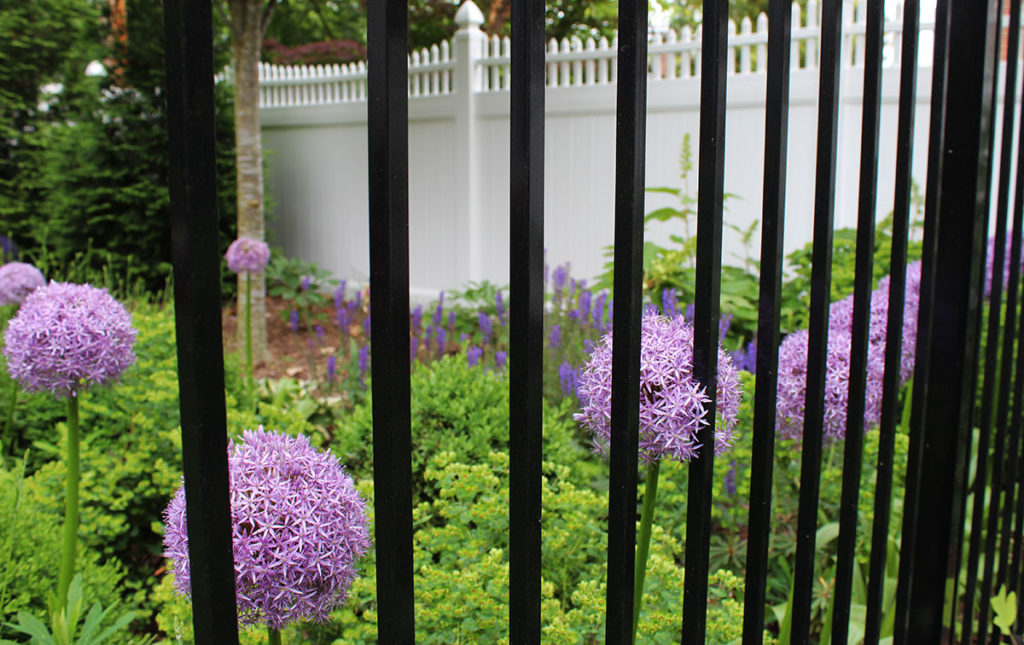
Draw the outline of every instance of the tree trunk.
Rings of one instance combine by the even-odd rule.
[[[259,115],[259,96],[258,73],[261,44],[263,33],[260,2],[231,0],[230,5],[233,43],[234,97],[235,116],[238,236],[264,240],[264,203],[261,135]],[[251,296],[252,340],[253,359],[257,362],[268,358],[265,294],[267,290],[263,273],[252,276]],[[246,301],[245,275],[239,275],[237,304],[238,320],[244,320]],[[237,337],[241,348],[244,339],[244,327],[239,323]]]

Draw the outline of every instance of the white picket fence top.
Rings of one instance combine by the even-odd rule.
[[[451,43],[446,41],[409,54],[409,95],[414,98],[444,96],[457,91],[453,79],[462,49],[472,68],[469,77],[474,92],[500,92],[509,90],[510,68],[510,38],[489,37],[479,29],[484,17],[471,0],[466,0],[455,17],[459,30]],[[339,104],[366,101],[366,63],[361,61],[342,65],[286,66],[264,63],[260,65],[260,108],[270,108]],[[615,84],[617,41],[572,38],[550,41],[546,57],[547,64],[546,85],[550,88]],[[648,49],[648,77],[651,82],[700,77],[701,29],[685,27],[679,31],[652,34]],[[767,66],[768,18],[762,12],[754,22],[745,17],[738,26],[729,20],[727,70],[730,75],[766,73]],[[808,0],[805,21],[798,3],[792,5],[791,69],[817,69],[820,36],[818,0]],[[865,3],[843,3],[841,56],[843,67],[863,67],[866,24]],[[887,66],[898,66],[900,62],[902,23],[893,21],[884,24]],[[922,21],[921,32],[934,31],[934,23]],[[896,15],[902,15],[902,3],[898,4]]]

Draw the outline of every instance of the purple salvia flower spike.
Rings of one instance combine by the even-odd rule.
[[[495,355],[495,360],[496,368],[500,370],[506,366],[507,360],[507,353],[504,351],[498,350]]]
[[[479,361],[483,354],[483,350],[480,348],[475,346],[471,346],[467,351],[467,360],[469,367],[475,367]]]

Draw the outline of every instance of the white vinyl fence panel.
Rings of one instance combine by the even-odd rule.
[[[411,281],[415,297],[425,298],[472,281],[508,282],[509,172],[509,39],[487,37],[480,29],[483,17],[470,0],[459,9],[454,39],[409,55],[409,114]],[[261,115],[268,170],[272,239],[290,255],[299,256],[354,282],[368,280],[366,69],[362,63],[311,67],[261,66]],[[574,277],[590,279],[602,271],[605,249],[613,240],[616,44],[606,39],[551,41],[548,50],[545,143],[545,239],[549,264],[571,263]],[[767,18],[731,25],[724,190],[736,196],[727,202],[726,222],[744,228],[761,217]],[[653,35],[650,46],[646,169],[648,186],[681,186],[679,160],[684,135],[697,150],[699,113],[700,29]],[[810,241],[813,210],[818,70],[817,6],[811,0],[806,21],[794,3],[786,233],[786,253]],[[835,220],[836,228],[856,225],[864,39],[864,14],[847,1],[844,29]],[[882,218],[892,210],[899,73],[900,23],[886,24],[886,68],[883,74],[878,214]],[[931,69],[929,56],[919,67],[913,177],[924,188]],[[745,252],[735,231],[725,231],[723,257],[726,263],[740,264]],[[675,224],[651,226],[648,238],[669,245],[669,235],[685,233]],[[647,211],[673,204],[668,195],[648,193]],[[696,193],[696,154],[688,190]],[[748,251],[756,258],[761,244],[756,234]],[[930,42],[931,23],[922,25],[922,41]]]

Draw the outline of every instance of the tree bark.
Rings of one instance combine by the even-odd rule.
[[[264,8],[261,0],[229,0],[230,20],[233,50],[235,133],[236,141],[237,219],[238,236],[261,240],[265,238],[262,151],[259,112],[259,95],[258,74],[261,46],[265,27]],[[252,275],[251,293],[252,341],[253,360],[257,362],[268,359],[265,294],[267,290],[263,273]],[[238,275],[237,320],[244,320],[246,300],[245,275]],[[244,341],[243,325],[238,325],[237,346],[241,348]]]

